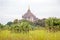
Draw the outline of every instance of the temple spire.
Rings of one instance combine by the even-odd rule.
[[[28,11],[30,11],[30,5],[28,5]]]
[[[28,10],[30,10],[30,6],[28,4]]]

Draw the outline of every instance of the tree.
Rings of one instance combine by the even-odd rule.
[[[36,21],[33,23],[37,26],[41,26],[44,27],[45,25],[45,19],[40,19]]]
[[[14,32],[30,32],[28,31],[32,29],[32,25],[28,22],[24,21],[19,22],[21,23],[12,24],[10,30]]]
[[[51,17],[47,19],[46,20],[46,25],[49,29],[53,29],[54,31],[60,29],[60,19],[59,19],[55,17]]]
[[[28,32],[29,32],[30,29],[31,31],[32,27],[28,22],[22,22],[20,26],[21,27],[23,31]]]
[[[4,27],[5,26],[0,23],[0,29],[3,29]]]
[[[15,24],[19,23],[19,20],[17,19],[15,19],[13,23]]]
[[[13,23],[14,22],[8,22],[7,25],[11,26]]]

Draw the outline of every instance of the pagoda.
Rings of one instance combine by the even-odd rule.
[[[33,22],[37,20],[36,16],[31,12],[30,8],[29,7],[27,11],[22,17],[23,19]]]

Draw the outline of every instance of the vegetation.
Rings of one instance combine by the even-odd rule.
[[[32,22],[25,20],[22,19],[22,20],[15,19],[13,22],[8,22],[6,25],[0,24],[0,30],[5,29],[7,29],[13,32],[13,31],[16,32],[14,31],[19,32],[24,32],[22,31],[27,32],[29,32],[29,30],[35,30],[36,28],[43,27],[49,30],[50,31],[55,31],[53,32],[58,31],[60,31],[60,19],[55,17],[51,17],[47,19],[43,18],[45,19],[40,19],[34,22]]]
[[[60,19],[56,18],[49,18],[47,19],[46,20],[46,24],[45,22],[46,28],[47,26],[49,30],[57,31],[60,30]]]
[[[29,33],[23,33],[25,34],[21,33],[11,33],[10,31],[6,30],[2,31],[0,33],[0,40],[60,40],[60,31],[58,32],[53,33],[55,32],[48,32],[45,30],[39,30],[29,31]]]
[[[51,17],[47,19],[43,18],[45,19],[40,19],[34,22],[32,22],[25,20],[22,19],[22,20],[15,19],[13,22],[8,22],[8,23],[4,25],[0,23],[0,40],[60,40],[59,36],[60,38],[60,19],[59,18]]]

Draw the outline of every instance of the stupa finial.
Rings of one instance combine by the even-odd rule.
[[[30,10],[30,5],[28,5],[28,10]]]

